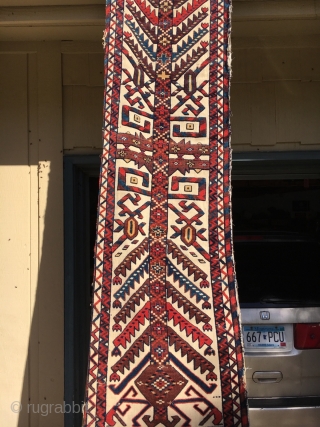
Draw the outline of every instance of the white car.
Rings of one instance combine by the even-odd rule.
[[[294,427],[317,427],[320,423],[320,265],[320,246],[318,242],[303,236],[288,234],[249,234],[235,235],[235,255],[242,307],[243,340],[245,352],[246,376],[248,391],[251,427],[289,426]],[[307,261],[311,267],[307,270],[300,267]],[[246,284],[242,290],[244,280]]]

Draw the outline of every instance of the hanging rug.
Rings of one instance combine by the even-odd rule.
[[[230,2],[218,0],[108,0],[106,6],[106,28],[104,34],[105,62],[104,118],[103,135],[104,143],[101,166],[95,261],[94,293],[84,426],[175,427],[248,426],[242,350],[232,250],[230,207],[229,49],[229,24]]]

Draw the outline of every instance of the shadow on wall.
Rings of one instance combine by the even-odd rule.
[[[1,219],[1,245],[5,261],[1,269],[1,345],[0,352],[2,363],[0,376],[2,387],[1,405],[2,425],[24,427],[64,427],[63,403],[64,399],[64,288],[63,261],[63,172],[61,62],[60,43],[25,44],[21,43],[18,52],[3,53],[1,46],[0,77],[1,92],[0,101],[1,120],[0,139],[3,145],[0,170],[2,194]]]
[[[76,241],[74,234],[76,227],[83,231],[83,224],[91,222],[85,216],[88,210],[83,195],[87,191],[89,171],[82,171],[81,166],[75,174],[72,164],[66,177],[63,171],[63,134],[61,52],[61,42],[39,42],[33,43],[20,43],[16,46],[0,45],[1,59],[0,64],[0,140],[3,144],[0,163],[1,201],[0,217],[2,226],[0,230],[1,248],[5,265],[1,266],[0,308],[0,357],[2,361],[0,376],[3,394],[0,398],[0,408],[2,415],[2,424],[11,427],[57,427],[81,425],[82,409],[78,405],[84,396],[85,370],[87,355],[84,349],[88,348],[90,285],[90,266],[81,264],[84,259],[90,261],[89,230],[79,233]],[[74,222],[73,212],[69,212],[69,222],[64,225],[63,186],[64,179],[72,186],[68,201],[73,210],[73,197],[79,197],[78,211]],[[99,168],[99,155],[93,159],[95,176]],[[82,246],[81,262],[77,257],[76,245]],[[64,243],[66,244],[67,262],[64,269]],[[64,301],[65,281],[69,285]],[[76,317],[81,322],[73,322]]]
[[[61,161],[54,160],[39,163],[39,186],[41,191],[42,182],[47,181],[46,189],[47,197],[41,202],[39,196],[39,222],[43,223],[39,227],[39,270],[36,288],[31,287],[30,294],[34,293],[34,304],[30,314],[31,323],[29,337],[28,353],[21,396],[22,409],[19,415],[17,427],[36,426],[56,427],[64,425],[64,348],[63,344],[64,334],[64,302],[63,249],[62,187],[62,170]]]

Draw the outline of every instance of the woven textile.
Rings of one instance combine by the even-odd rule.
[[[228,49],[230,3],[219,0],[110,0],[106,6],[105,55],[104,136],[98,213],[94,294],[86,408],[83,425],[96,427],[115,426],[172,427],[247,426],[247,410],[243,378],[244,372],[232,252],[230,211],[229,86]]]

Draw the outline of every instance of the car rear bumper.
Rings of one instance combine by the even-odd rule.
[[[318,427],[320,420],[320,406],[310,407],[280,407],[274,408],[270,407],[266,408],[259,408],[257,407],[253,408],[249,406],[249,417],[250,427],[268,427],[272,426],[291,427]]]

